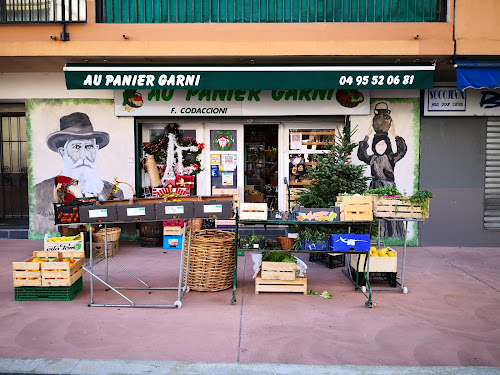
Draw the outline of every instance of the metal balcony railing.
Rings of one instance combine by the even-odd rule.
[[[303,22],[308,23],[320,22],[324,23],[363,22],[367,23],[394,22],[447,22],[447,0],[95,0],[96,6],[96,18],[98,23],[299,23]]]
[[[0,0],[0,24],[31,23],[82,23],[86,22],[86,0]]]

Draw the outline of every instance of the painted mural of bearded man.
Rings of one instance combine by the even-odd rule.
[[[111,192],[113,184],[100,178],[97,169],[97,159],[98,151],[109,144],[109,133],[94,130],[89,118],[85,113],[76,112],[60,118],[60,130],[50,134],[47,139],[47,146],[53,151],[59,153],[62,159],[62,169],[57,176],[65,176],[78,181],[78,185],[84,197],[96,197],[100,200],[106,199]],[[37,184],[35,188],[35,212],[33,226],[33,231],[41,233],[55,230],[54,221],[54,176]],[[123,194],[121,190],[114,195],[123,200]]]

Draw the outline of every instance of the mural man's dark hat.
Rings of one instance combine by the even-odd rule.
[[[100,149],[104,148],[109,142],[109,134],[105,132],[95,131],[94,130],[89,118],[85,113],[79,112],[76,112],[60,118],[60,131],[55,132],[50,134],[47,139],[47,146],[53,151],[57,152],[59,147],[63,147],[68,140],[81,139],[91,139],[95,138],[96,142]]]

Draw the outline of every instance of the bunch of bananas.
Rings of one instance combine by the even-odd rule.
[[[277,148],[270,148],[266,150],[265,151],[266,155],[272,160],[276,159],[277,157]]]

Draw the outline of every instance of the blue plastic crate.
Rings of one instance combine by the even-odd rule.
[[[366,234],[359,234],[349,233],[347,234],[335,234],[330,236],[330,245],[331,251],[370,251],[370,235]]]
[[[163,249],[182,249],[183,240],[183,236],[182,235],[178,236],[170,235],[164,235],[163,238]]]
[[[329,251],[330,249],[330,241],[327,237],[327,239],[322,239],[306,240],[302,240],[302,249],[304,250],[319,251]]]

